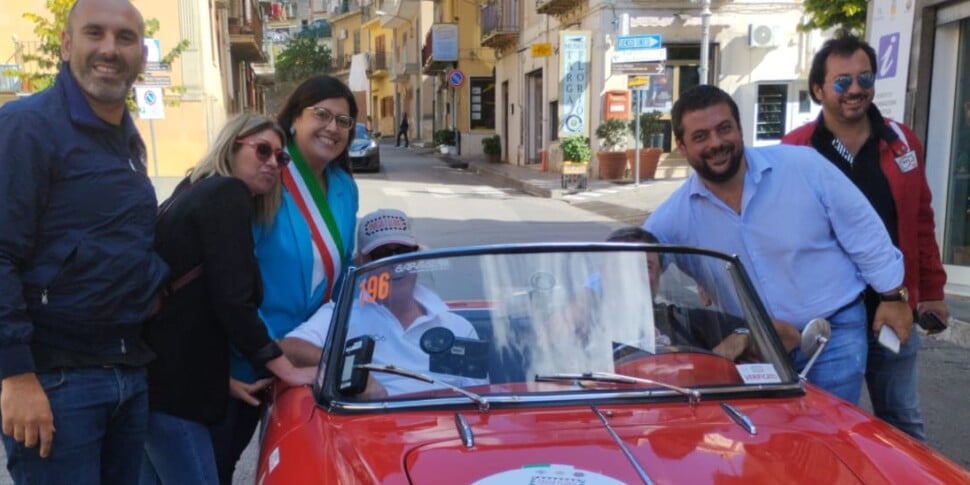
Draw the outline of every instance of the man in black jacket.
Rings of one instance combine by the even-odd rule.
[[[400,146],[401,137],[404,136],[405,146],[406,148],[409,147],[409,139],[408,135],[409,125],[409,120],[406,112],[402,114],[402,115],[397,134],[396,141],[396,146]]]
[[[2,107],[0,116],[0,183],[5,198],[0,210],[0,413],[9,469],[16,483],[136,483],[149,412],[144,366],[153,356],[140,338],[143,323],[169,270],[152,249],[157,202],[145,166],[145,147],[126,108],[126,97],[144,64],[144,20],[128,0],[79,0],[70,12],[61,45],[62,68],[52,88]]]

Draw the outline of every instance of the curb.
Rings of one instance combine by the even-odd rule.
[[[948,328],[944,331],[937,335],[930,337],[949,342],[964,348],[970,348],[970,323],[951,317]]]

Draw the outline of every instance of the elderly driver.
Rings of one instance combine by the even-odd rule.
[[[418,274],[413,272],[391,277],[387,298],[379,299],[365,295],[356,299],[351,312],[348,340],[363,335],[370,335],[375,341],[372,363],[378,365],[388,365],[428,374],[435,379],[460,387],[487,384],[487,380],[430,372],[430,357],[420,346],[421,336],[431,328],[445,327],[458,338],[478,340],[478,336],[472,325],[464,318],[450,311],[444,301],[430,290],[417,282]],[[420,248],[413,233],[410,219],[401,210],[381,209],[364,216],[358,227],[358,265],[390,256],[414,252]],[[334,306],[332,302],[325,305],[309,320],[295,329],[280,341],[280,346],[295,365],[318,365],[329,329]],[[383,373],[372,373],[371,377],[390,395],[429,390],[429,384],[402,376]],[[366,393],[372,396],[376,394],[371,383]]]

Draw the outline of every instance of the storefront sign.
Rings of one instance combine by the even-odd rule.
[[[531,45],[531,49],[532,57],[550,57],[553,52],[552,45],[549,43],[537,43]]]
[[[560,82],[560,116],[559,137],[578,136],[589,136],[588,118],[589,104],[590,31],[561,31],[560,36],[560,58],[561,62],[560,71],[562,75]]]

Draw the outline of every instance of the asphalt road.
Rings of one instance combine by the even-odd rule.
[[[535,198],[516,191],[491,185],[475,174],[450,168],[433,157],[417,156],[411,152],[384,145],[383,149],[384,169],[379,174],[359,174],[355,176],[360,187],[360,215],[381,207],[395,207],[412,215],[417,236],[430,247],[511,242],[552,241],[601,241],[612,230],[623,225],[614,214],[591,207],[583,210],[559,200]],[[930,446],[965,467],[970,467],[970,410],[966,405],[966,390],[970,388],[970,354],[967,349],[937,338],[926,338],[919,356],[920,390],[923,410]],[[233,483],[250,484],[255,482],[256,444],[254,440],[239,463]],[[0,474],[0,485],[12,483],[4,469]],[[868,408],[868,402],[865,396],[861,407]]]

